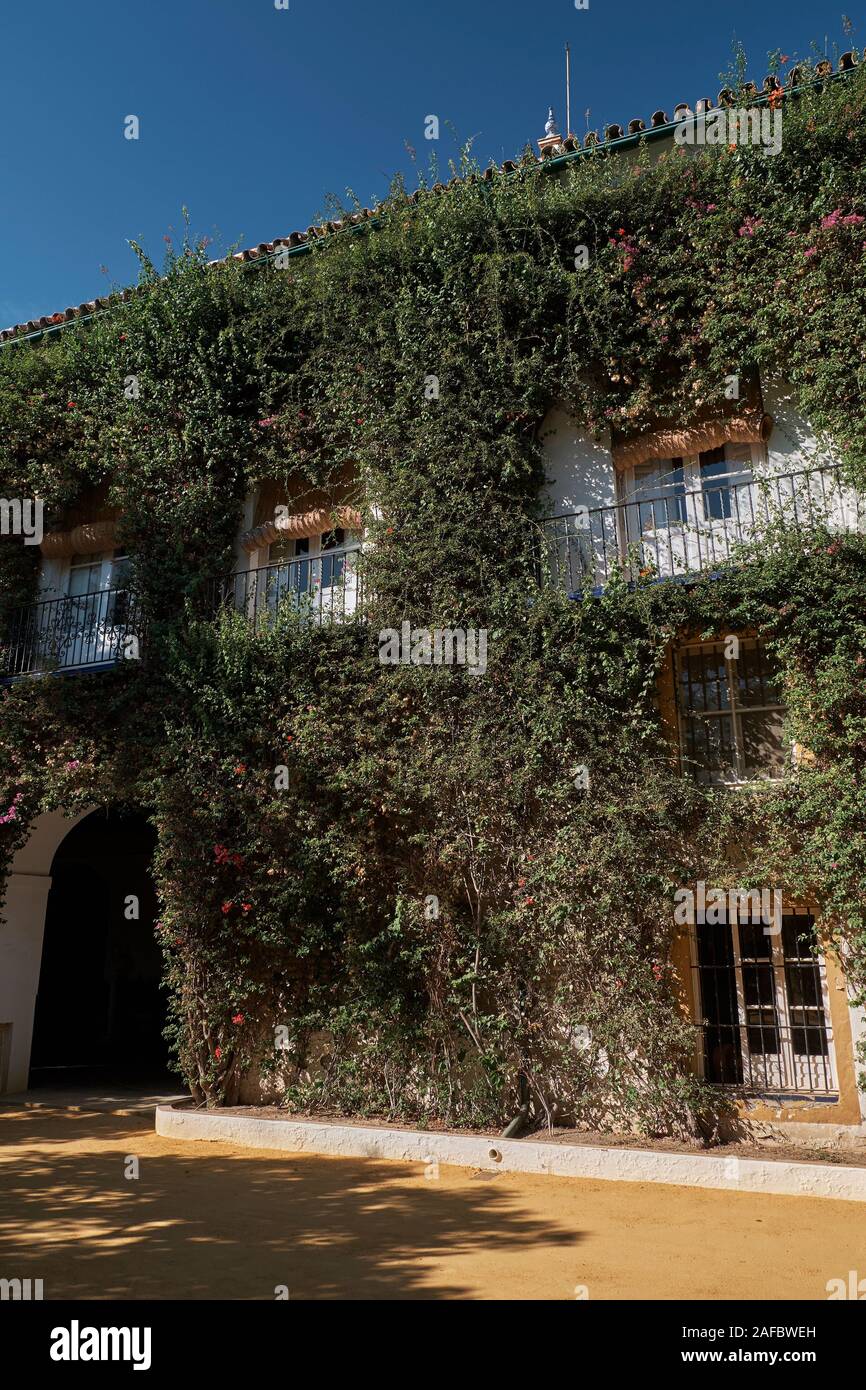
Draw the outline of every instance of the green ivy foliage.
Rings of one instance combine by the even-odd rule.
[[[428,1124],[496,1126],[527,1102],[533,1117],[660,1133],[710,1133],[723,1101],[689,1074],[692,1035],[670,959],[674,890],[685,882],[774,884],[815,898],[857,990],[866,988],[864,741],[864,543],[858,538],[776,536],[751,563],[690,585],[613,582],[603,595],[574,601],[538,583],[544,415],[557,402],[592,432],[688,422],[722,398],[729,373],[789,383],[798,408],[830,441],[848,479],[866,491],[864,256],[866,81],[863,69],[785,102],[783,152],[772,160],[748,146],[700,154],[591,153],[551,171],[525,159],[510,176],[463,166],[447,189],[395,190],[377,223],[328,235],[278,269],[230,260],[209,266],[205,246],[186,239],[158,273],[143,255],[141,285],[91,322],[0,352],[0,470],[3,494],[44,497],[50,525],[99,484],[119,510],[148,624],[141,659],[97,675],[7,683],[0,695],[5,801],[0,845],[5,869],[41,810],[122,803],[145,809],[159,833],[155,867],[176,1053],[194,1093],[212,1106],[237,1101],[250,1077],[270,1076],[289,1106],[401,1117]],[[285,615],[265,632],[214,608],[214,586],[229,570],[244,497],[262,480],[293,477],[333,493],[350,463],[373,544],[363,559],[369,622],[318,629]],[[816,755],[780,782],[722,795],[682,779],[657,704],[657,677],[677,634],[757,631],[769,642],[783,673],[791,734]],[[489,629],[488,672],[380,665],[376,633],[402,622]],[[35,549],[2,539],[0,597],[6,612],[34,595]],[[590,789],[575,789],[573,767],[590,769]],[[575,246],[589,248],[588,268],[575,269]]]

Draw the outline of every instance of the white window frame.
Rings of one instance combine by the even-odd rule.
[[[57,561],[43,562],[37,615],[38,643],[41,651],[43,642],[47,650],[66,653],[56,666],[60,670],[84,669],[118,659],[116,635],[118,629],[113,612],[109,611],[109,590],[123,591],[127,586],[118,584],[116,570],[119,563],[128,557],[125,549],[115,548],[91,552],[92,559],[73,556],[64,559],[60,565]],[[98,570],[97,583],[82,594],[70,593],[74,573],[86,569]]]
[[[86,591],[89,593],[107,590],[118,587],[114,582],[116,566],[124,559],[128,558],[126,552],[115,546],[112,550],[91,552],[100,559],[87,561],[82,557],[76,565],[76,556],[70,557],[63,580],[65,596],[71,596],[70,587],[74,571],[86,568],[95,568],[96,564],[100,565],[99,581],[95,589]]]
[[[700,454],[712,451],[706,450],[681,456],[682,477],[679,496],[685,497],[685,517],[662,526],[643,527],[640,507],[648,507],[655,494],[660,498],[652,511],[653,523],[665,497],[671,507],[679,494],[663,490],[673,482],[674,459],[647,460],[646,464],[657,464],[660,470],[659,491],[642,497],[636,470],[646,465],[632,465],[620,471],[616,478],[617,516],[617,541],[621,556],[626,558],[630,546],[647,547],[663,578],[671,576],[667,573],[688,572],[711,567],[715,560],[723,558],[732,544],[759,532],[762,519],[752,490],[762,477],[767,477],[768,455],[765,444],[758,443],[734,448],[748,447],[751,462],[731,460],[729,472],[715,476],[709,486],[702,474]],[[707,497],[723,490],[727,481],[740,478],[740,489],[730,517],[707,516]],[[746,517],[741,501],[749,496],[750,517]]]
[[[713,451],[702,450],[697,453],[681,456],[681,462],[683,475],[682,482],[684,494],[702,493],[717,490],[704,488],[699,454]],[[643,465],[629,465],[617,472],[617,501],[624,504],[646,502],[651,499],[637,496],[636,477],[636,468]],[[737,448],[748,447],[750,451],[752,481],[756,481],[765,473],[768,459],[767,447],[759,442],[747,446],[733,445]],[[714,481],[721,484],[729,477],[736,477],[742,467],[732,460],[730,473],[717,475]],[[668,465],[671,472],[674,464],[674,458],[646,460],[648,464]],[[660,480],[663,484],[666,480],[663,473]],[[709,522],[713,518],[705,518]]]
[[[310,590],[297,591],[305,596],[311,608],[338,619],[351,616],[356,609],[358,593],[358,574],[354,559],[362,549],[362,535],[341,526],[308,537],[294,538],[295,548],[300,540],[306,540],[309,548],[302,553],[275,560],[271,559],[272,544],[261,546],[256,553],[256,570],[267,570],[299,564],[306,561],[313,567],[311,571],[315,581]],[[292,590],[292,585],[268,587],[261,593],[253,583],[247,597],[247,607],[253,615],[264,608],[273,611],[283,596]],[[325,560],[330,555],[342,557],[342,568],[339,576],[328,584],[321,584]],[[344,538],[341,544],[323,549],[322,540],[334,530],[343,530]],[[283,545],[283,541],[272,545]]]

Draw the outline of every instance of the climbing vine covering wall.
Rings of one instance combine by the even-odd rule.
[[[143,807],[156,825],[160,926],[177,1054],[195,1093],[213,1105],[235,1101],[251,1078],[271,1077],[292,1105],[474,1125],[498,1123],[527,1101],[534,1115],[671,1133],[711,1130],[718,1099],[687,1070],[693,1042],[669,956],[674,890],[687,881],[772,883],[815,896],[860,991],[866,982],[866,663],[866,548],[858,537],[779,538],[755,563],[691,585],[613,582],[603,596],[573,601],[537,583],[541,419],[558,402],[593,432],[689,422],[722,399],[731,372],[791,383],[799,411],[826,435],[848,478],[866,492],[866,187],[865,70],[785,101],[783,151],[772,160],[750,146],[685,154],[590,153],[553,173],[530,161],[486,180],[467,162],[457,183],[410,200],[398,185],[376,226],[326,237],[279,268],[208,262],[205,247],[187,239],[157,272],[144,257],[140,288],[89,323],[0,352],[0,493],[44,498],[49,525],[102,483],[120,514],[147,623],[140,659],[97,674],[8,683],[0,693],[5,868],[40,810],[110,804]],[[213,606],[214,583],[228,571],[245,495],[261,481],[293,475],[326,492],[350,462],[373,545],[364,560],[369,622],[317,629],[285,616],[265,633]],[[726,795],[682,780],[656,704],[656,675],[677,633],[760,632],[782,666],[790,732],[816,755],[780,782]],[[407,618],[415,625],[487,628],[488,670],[380,665],[376,633]],[[35,595],[37,549],[3,537],[1,600],[6,614]],[[589,788],[575,789],[574,766],[590,769]],[[574,246],[589,248],[588,267],[575,270]]]

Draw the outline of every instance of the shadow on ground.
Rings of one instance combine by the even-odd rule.
[[[495,1175],[479,1174],[476,1180],[425,1180],[421,1165],[232,1151],[228,1146],[163,1139],[153,1133],[151,1117],[22,1109],[0,1113],[0,1277],[43,1278],[45,1298],[273,1299],[276,1286],[287,1285],[292,1298],[399,1299],[477,1296],[449,1278],[447,1266],[461,1252],[483,1249],[494,1274],[497,1260],[535,1246],[574,1247],[581,1235],[523,1211],[514,1194],[497,1187]],[[133,1181],[123,1176],[126,1157],[139,1158],[140,1177]]]

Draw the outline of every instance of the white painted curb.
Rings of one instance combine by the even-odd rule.
[[[486,1138],[293,1119],[271,1120],[157,1105],[155,1115],[156,1133],[180,1139],[226,1142],[248,1147],[340,1157],[358,1157],[423,1164],[436,1163],[494,1171],[500,1170],[602,1180],[661,1183],[689,1187],[866,1201],[866,1168],[676,1153]]]

